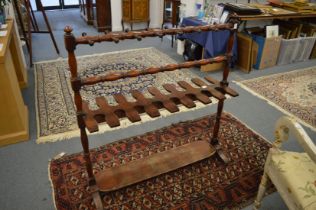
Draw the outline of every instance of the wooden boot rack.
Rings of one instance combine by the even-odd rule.
[[[68,52],[68,60],[71,73],[71,82],[74,93],[74,99],[77,111],[77,121],[80,129],[81,141],[84,153],[85,163],[88,175],[90,189],[93,195],[94,203],[97,209],[103,209],[100,193],[118,189],[176,169],[206,158],[216,154],[225,162],[229,161],[220,147],[218,138],[220,125],[220,121],[226,93],[234,98],[239,94],[229,87],[227,80],[229,73],[229,67],[232,54],[232,49],[235,35],[234,22],[232,21],[226,24],[210,25],[192,27],[165,29],[153,29],[142,31],[136,31],[113,33],[97,36],[88,36],[74,37],[71,27],[65,27],[65,46]],[[111,127],[115,127],[120,126],[120,118],[127,118],[133,123],[141,120],[140,114],[144,113],[148,114],[152,118],[160,116],[159,110],[164,108],[170,112],[174,113],[179,111],[178,105],[181,104],[188,108],[192,108],[196,106],[195,102],[199,101],[204,104],[208,104],[212,103],[212,98],[218,99],[218,105],[216,119],[213,130],[213,136],[207,139],[203,139],[198,137],[197,141],[165,151],[144,157],[139,160],[135,160],[123,165],[113,167],[94,174],[89,149],[89,144],[86,129],[91,133],[99,131],[98,124],[105,122]],[[230,35],[226,54],[218,57],[176,64],[169,64],[165,66],[157,67],[151,67],[141,70],[133,70],[123,73],[112,73],[104,75],[93,76],[85,78],[79,78],[77,71],[77,64],[76,57],[74,52],[77,45],[82,44],[88,44],[92,46],[95,42],[102,42],[106,41],[118,43],[120,40],[131,39],[135,39],[139,40],[146,37],[162,37],[166,35],[175,35],[185,33],[189,33],[207,31],[216,31],[218,30],[230,30]],[[210,77],[205,77],[205,80],[195,78],[191,80],[194,86],[184,81],[177,82],[177,85],[181,87],[182,91],[173,84],[166,84],[162,86],[169,94],[162,94],[157,88],[153,87],[148,88],[148,92],[154,97],[145,97],[142,93],[137,90],[132,90],[131,94],[136,99],[133,103],[129,101],[121,94],[112,95],[118,104],[116,105],[109,105],[105,97],[97,97],[95,100],[99,108],[96,110],[91,110],[87,102],[83,100],[80,94],[81,87],[107,81],[115,81],[120,79],[181,69],[200,66],[220,62],[225,62],[222,81],[218,81]]]

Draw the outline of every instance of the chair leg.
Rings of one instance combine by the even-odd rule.
[[[259,186],[258,192],[255,202],[254,200],[254,205],[253,210],[258,210],[260,208],[262,199],[265,193],[269,179],[268,175],[265,171],[262,177],[261,182]]]

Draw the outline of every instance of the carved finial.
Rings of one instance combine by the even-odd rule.
[[[74,29],[70,26],[66,26],[64,29],[64,32],[68,34],[70,34],[73,30]]]

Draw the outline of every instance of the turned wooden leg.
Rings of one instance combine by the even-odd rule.
[[[121,20],[122,29],[123,33],[125,30],[124,26],[124,22],[125,21]]]
[[[253,210],[258,210],[260,208],[262,199],[265,193],[269,179],[268,175],[264,171],[264,173],[262,177],[261,182],[259,186],[258,192],[255,202],[254,200],[254,205]]]
[[[229,161],[228,157],[225,154],[219,144],[218,136],[219,134],[220,125],[220,121],[223,109],[224,104],[224,100],[222,99],[223,100],[219,100],[217,109],[216,120],[213,131],[213,136],[212,136],[210,144],[215,147],[217,154],[225,163],[228,163]]]

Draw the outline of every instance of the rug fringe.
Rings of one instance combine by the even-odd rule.
[[[48,167],[48,177],[50,182],[52,193],[54,208],[57,210],[55,195],[55,192],[53,184],[51,177],[50,169],[51,167],[51,160],[49,160]]]
[[[142,114],[140,115],[142,120],[138,122],[134,123],[132,123],[126,118],[125,118],[119,121],[121,125],[117,127],[111,128],[106,124],[105,123],[100,125],[99,126],[99,131],[88,135],[95,135],[102,134],[109,131],[112,131],[120,129],[138,125],[143,123],[146,122],[150,122],[159,119],[174,115],[180,114],[188,112],[192,112],[198,109],[211,107],[219,102],[214,99],[213,103],[208,105],[204,105],[204,104],[200,102],[196,102],[196,107],[191,109],[189,109],[182,105],[179,105],[179,112],[175,113],[171,113],[163,108],[160,112],[161,116],[156,118],[152,118],[146,114]],[[46,136],[38,137],[36,141],[37,144],[45,143],[50,142],[54,142],[63,140],[67,140],[75,137],[79,137],[80,133],[79,129],[77,129],[72,131]]]
[[[232,81],[236,83],[237,82],[241,82],[248,81],[246,82],[253,81],[254,81],[258,79],[258,78],[263,79],[268,78],[272,76],[278,76],[282,75],[286,73],[294,73],[308,70],[312,70],[315,68],[313,67],[306,67],[308,68],[298,69],[286,72],[276,73],[268,75],[263,76],[255,77],[251,79],[245,79],[242,81]]]
[[[34,95],[35,103],[34,102],[35,106],[35,111],[36,113],[35,112],[36,118],[36,134],[38,138],[40,135],[40,127],[39,118],[38,101],[38,97],[37,84],[38,86],[37,81],[37,71],[36,66],[35,64],[33,68],[34,78],[34,82],[35,88],[34,86],[35,90],[33,91],[35,91]]]
[[[287,115],[294,118],[297,121],[303,125],[309,128],[313,131],[316,131],[316,128],[309,124],[304,121],[298,117],[286,110],[281,107],[272,101],[271,101],[265,97],[259,94],[242,83],[243,82],[238,81],[234,81],[232,82],[238,85],[253,95],[265,101],[270,105]],[[294,70],[297,71],[301,71],[299,70]],[[295,71],[290,71],[293,72]],[[246,80],[249,81],[251,80]],[[308,67],[307,69],[309,69]]]

